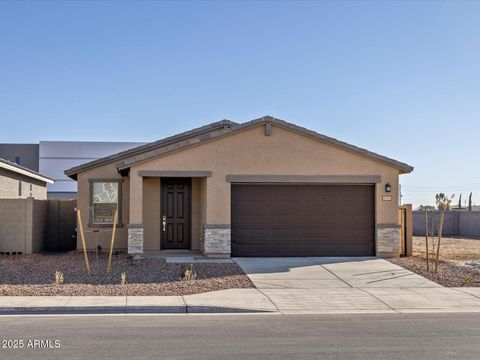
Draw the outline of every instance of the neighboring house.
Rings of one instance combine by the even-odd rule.
[[[53,184],[55,180],[51,178],[7,160],[0,158],[0,199],[20,199],[29,198],[29,197],[42,200],[47,198],[47,184]]]
[[[115,248],[126,249],[132,254],[171,249],[199,250],[211,257],[248,256],[398,256],[400,252],[400,226],[398,222],[398,193],[399,175],[413,171],[411,166],[266,115],[262,118],[239,124],[226,120],[211,124],[66,170],[65,174],[78,181],[78,204],[85,227],[110,229],[117,206],[120,214]],[[97,233],[99,245],[108,249],[111,233],[106,231]]]
[[[46,175],[55,179],[55,183],[47,185],[48,199],[76,199],[77,185],[75,181],[65,176],[64,171],[67,168],[100,158],[144,144],[137,142],[94,142],[72,141],[40,141],[39,144],[0,144],[0,157]]]

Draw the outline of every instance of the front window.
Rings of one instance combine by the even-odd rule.
[[[91,180],[91,225],[97,226],[98,225],[113,225],[115,210],[119,209],[118,219],[117,223],[120,223],[121,215],[120,203],[121,189],[121,182],[117,181],[101,180]]]

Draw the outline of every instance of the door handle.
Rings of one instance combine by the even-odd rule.
[[[166,218],[165,214],[162,218],[162,221],[163,231],[166,231]]]

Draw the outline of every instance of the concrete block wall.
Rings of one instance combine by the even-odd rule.
[[[450,210],[452,211],[445,211],[445,220],[442,232],[443,236],[469,236],[480,237],[480,211]],[[413,234],[416,236],[425,236],[425,211],[413,211]],[[437,231],[440,220],[441,212],[437,211],[432,212],[428,212],[428,227],[430,235],[437,235],[439,231]]]
[[[33,206],[29,207],[32,211],[31,212],[31,233],[30,242],[27,246],[27,250],[30,249],[32,253],[38,252],[43,250],[46,248],[47,238],[47,227],[48,205],[47,201],[33,199]]]
[[[0,228],[0,252],[19,252],[26,253],[27,221],[27,201],[22,199],[0,199],[0,217],[1,221]]]
[[[34,200],[32,197],[27,199],[0,199],[0,252],[13,252],[27,254],[42,250],[45,243],[46,235],[46,227],[47,205],[46,201],[42,200]]]

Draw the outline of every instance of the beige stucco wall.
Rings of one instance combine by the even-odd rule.
[[[205,222],[209,224],[230,224],[230,194],[231,184],[226,181],[226,175],[380,175],[383,181],[376,186],[376,211],[377,223],[397,223],[398,193],[398,170],[392,167],[354,153],[328,145],[273,125],[272,136],[265,136],[264,125],[243,132],[146,162],[130,168],[130,177],[138,177],[139,170],[211,170],[214,174],[206,179],[206,213]],[[383,201],[384,187],[388,181],[392,186],[392,201]]]
[[[77,180],[78,186],[77,207],[80,211],[85,233],[87,248],[94,249],[96,245],[95,236],[98,240],[98,244],[104,249],[108,249],[110,245],[111,235],[111,230],[103,228],[101,232],[96,234],[89,232],[93,229],[88,226],[89,214],[89,200],[90,194],[89,183],[89,179],[123,179],[122,186],[122,226],[118,227],[116,233],[116,240],[115,247],[118,249],[127,249],[127,224],[129,224],[129,199],[130,181],[129,177],[121,177],[114,164],[108,164],[101,167],[94,168],[78,174]],[[81,249],[82,244],[79,235],[77,238],[77,248]]]
[[[46,183],[26,176],[3,169],[0,169],[0,199],[15,199],[31,197],[40,200],[47,199],[47,192]],[[19,197],[19,181],[22,181],[21,190],[21,194]]]
[[[123,228],[119,229],[117,247],[125,249],[127,245],[126,224],[144,224],[145,250],[156,250],[159,242],[157,233],[160,225],[160,198],[159,179],[143,179],[137,174],[141,170],[208,170],[212,171],[212,176],[207,178],[194,179],[192,185],[192,248],[201,247],[201,232],[204,224],[230,224],[231,184],[226,181],[226,175],[380,175],[382,180],[376,187],[376,224],[398,224],[398,169],[358,154],[323,143],[303,135],[289,131],[274,125],[271,136],[265,136],[265,126],[260,126],[204,144],[138,164],[130,169],[130,176],[124,178],[123,188]],[[89,178],[97,178],[120,177],[113,163],[78,174],[78,208],[82,211],[84,223],[88,224]],[[391,201],[383,201],[384,187],[387,182],[392,184]],[[103,243],[108,244],[109,236],[102,234]],[[132,202],[129,208],[129,195]]]
[[[143,213],[144,221],[143,219],[144,229],[144,251],[156,251],[160,250],[160,233],[161,229],[160,208],[161,201],[160,188],[160,178],[145,178],[143,181]]]
[[[192,215],[191,242],[191,246],[192,250],[200,250],[201,239],[202,233],[202,221],[201,223],[202,211],[201,201],[202,195],[201,193],[202,189],[202,178],[192,178]]]

